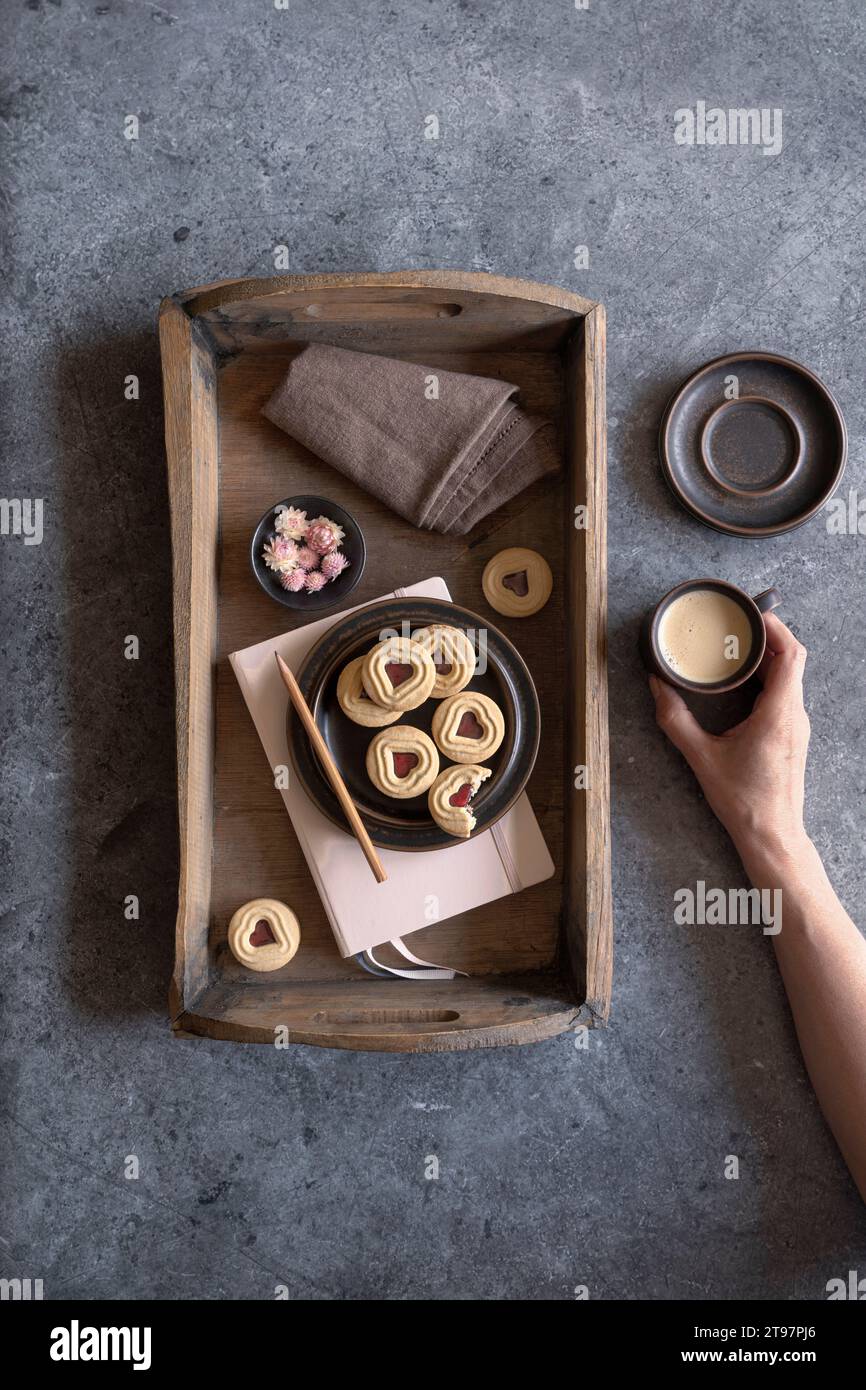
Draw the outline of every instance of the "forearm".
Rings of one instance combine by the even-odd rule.
[[[804,833],[802,838],[782,847],[739,846],[746,871],[757,888],[782,889],[782,930],[772,938],[807,1069],[820,1104],[864,1200],[866,1196],[866,941],[843,909],[829,881],[817,850]]]

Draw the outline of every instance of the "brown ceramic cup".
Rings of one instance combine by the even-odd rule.
[[[753,598],[740,588],[725,581],[713,579],[695,579],[677,585],[668,592],[645,617],[641,629],[639,642],[641,654],[646,670],[681,690],[704,694],[722,694],[733,690],[749,679],[759,667],[766,648],[766,633],[762,615],[776,608],[783,601],[775,587],[762,592]],[[748,619],[752,635],[752,645],[746,658],[727,679],[710,683],[689,680],[670,666],[663,656],[659,641],[659,628],[662,617],[672,602],[687,593],[696,590],[711,590],[719,592],[734,600],[743,610]]]

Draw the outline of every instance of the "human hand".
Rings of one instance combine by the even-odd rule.
[[[794,854],[806,839],[803,821],[804,779],[810,727],[803,700],[803,673],[807,651],[773,612],[764,615],[768,646],[758,672],[764,687],[747,719],[718,737],[703,730],[675,688],[653,675],[650,679],[658,725],[686,759],[697,778],[709,804],[730,835],[744,862],[753,856],[758,846],[787,855]]]

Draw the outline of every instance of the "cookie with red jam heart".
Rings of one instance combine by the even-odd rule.
[[[457,693],[465,688],[475,673],[476,663],[475,649],[467,635],[463,630],[447,625],[436,624],[412,632],[412,640],[430,654],[436,670],[436,678],[431,693],[433,698],[442,699]]]
[[[513,547],[497,553],[487,564],[482,576],[482,588],[487,601],[497,612],[510,617],[528,617],[539,611],[548,602],[553,586],[553,576],[547,561],[537,552],[527,548]]]
[[[382,727],[396,722],[401,716],[401,710],[383,708],[370,698],[363,685],[362,670],[365,658],[361,656],[348,663],[341,672],[337,684],[337,699],[341,709],[351,721],[366,727]]]
[[[436,668],[428,652],[409,638],[392,636],[377,644],[364,658],[361,677],[364,688],[375,703],[384,708],[401,711],[417,708],[429,697],[436,679]]]
[[[503,741],[505,730],[504,715],[493,699],[476,691],[464,691],[442,701],[433,715],[432,726],[433,737],[440,751],[454,762],[465,764],[476,764],[493,754]]]
[[[292,960],[300,944],[300,929],[297,916],[287,905],[275,899],[261,898],[246,903],[233,914],[228,929],[228,945],[236,959],[245,967],[256,972],[267,972],[281,968]]]
[[[476,820],[469,804],[483,782],[491,776],[491,769],[471,764],[451,766],[439,774],[428,793],[428,806],[431,816],[438,826],[452,836],[464,839],[470,836],[476,825]]]
[[[375,735],[369,744],[366,757],[366,769],[371,782],[382,792],[397,799],[406,799],[427,791],[439,773],[439,754],[432,740],[421,730],[408,725],[397,725],[392,728],[384,729]]]

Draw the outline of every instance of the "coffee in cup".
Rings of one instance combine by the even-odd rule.
[[[666,595],[645,619],[641,634],[641,651],[647,668],[669,682],[687,690],[717,693],[733,689],[749,678],[757,668],[764,654],[766,639],[762,613],[776,607],[781,600],[776,589],[765,591],[754,599],[735,586],[719,580],[693,580],[677,586]]]
[[[675,598],[664,610],[659,621],[657,639],[663,660],[679,676],[695,684],[708,685],[731,679],[748,659],[753,645],[752,626],[742,605],[720,590],[707,588],[689,590]]]

